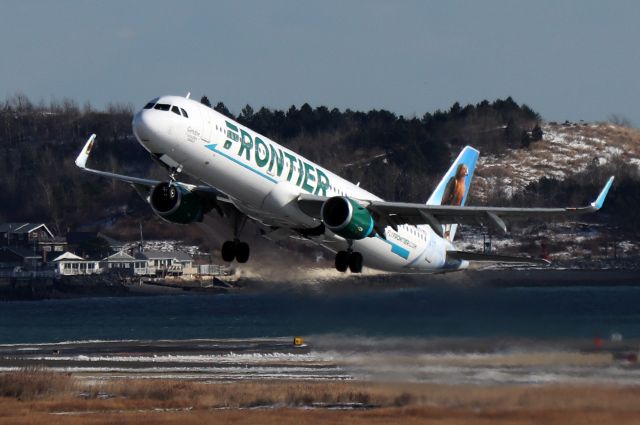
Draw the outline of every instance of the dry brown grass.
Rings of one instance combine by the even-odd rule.
[[[554,385],[536,386],[456,386],[409,383],[256,381],[229,383],[209,383],[163,380],[118,380],[91,384],[74,377],[41,369],[25,369],[0,376],[0,424],[119,424],[124,423],[149,424],[259,423],[266,424],[314,423],[335,424],[395,423],[472,424],[504,423],[513,424],[549,423],[554,424],[625,424],[640,423],[640,388]],[[333,404],[360,403],[375,408],[346,411],[336,411],[319,408],[324,404]],[[316,407],[316,409],[299,409],[299,407]]]
[[[56,373],[40,367],[26,367],[16,371],[0,375],[0,396],[5,397],[14,397],[20,399],[31,399],[48,396],[66,395],[70,391],[74,389],[77,381],[68,374]]]
[[[556,410],[552,409],[542,410],[527,409],[508,411],[478,411],[433,407],[413,407],[411,408],[389,408],[361,411],[304,410],[294,409],[254,410],[201,410],[170,412],[151,411],[105,412],[93,413],[71,416],[52,415],[36,411],[20,416],[0,417],[0,424],[24,425],[87,424],[178,424],[182,425],[225,424],[262,424],[266,425],[311,424],[441,424],[470,424],[474,425],[505,424],[561,424],[565,425],[604,424],[626,425],[639,423],[637,412],[598,411],[596,410],[578,411]]]

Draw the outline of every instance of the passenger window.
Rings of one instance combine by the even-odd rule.
[[[176,114],[180,116],[181,115],[178,107],[176,106],[172,106],[171,111]]]
[[[186,118],[190,118],[189,117],[186,111],[182,108],[180,108],[181,111],[183,116]]]
[[[167,104],[163,104],[159,103],[155,105],[154,109],[164,111],[169,111],[170,107],[171,106]]]

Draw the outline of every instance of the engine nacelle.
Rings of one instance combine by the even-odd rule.
[[[185,224],[191,223],[202,220],[205,208],[201,199],[195,194],[179,184],[168,182],[162,182],[155,186],[151,191],[149,201],[151,207],[156,214],[167,221],[174,223]]]
[[[336,196],[328,199],[323,205],[321,211],[321,217],[326,227],[336,234],[345,238],[355,240],[363,239],[374,235],[374,220],[368,210],[355,201],[347,197]]]

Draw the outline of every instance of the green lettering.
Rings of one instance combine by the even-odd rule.
[[[276,150],[273,145],[269,145],[270,151],[270,158],[269,171],[273,172],[273,167],[275,162],[277,176],[281,176],[284,168],[283,153],[280,149]]]
[[[289,153],[288,152],[284,152],[284,154],[289,161],[289,172],[287,177],[287,181],[291,181],[293,173],[293,167],[295,160],[296,162],[296,157]]]
[[[225,121],[226,124],[228,128],[226,136],[227,136],[227,140],[225,142],[223,146],[226,149],[230,149],[234,141],[238,141],[239,139],[237,126],[227,121]]]
[[[228,128],[232,130],[237,133],[238,131],[238,127],[235,125],[227,121],[225,121],[226,124]]]
[[[253,146],[253,141],[250,135],[245,131],[241,129],[240,131],[241,133],[241,141],[240,148],[238,154],[238,156],[242,156],[244,151],[246,151],[246,158],[249,162],[251,160],[250,155],[251,157],[250,152]]]
[[[266,144],[263,140],[256,136],[255,141],[255,160],[256,164],[260,167],[264,167],[269,161],[269,150]]]
[[[313,173],[314,169],[312,165],[308,163],[304,163],[305,175],[302,185],[302,189],[309,192],[309,193],[313,193],[313,186],[311,186],[309,182],[313,183],[316,179],[316,178]]]
[[[319,169],[316,169],[317,178],[318,182],[314,193],[316,195],[327,196],[327,189],[328,189],[330,185],[328,177]]]
[[[304,174],[303,164],[301,160],[299,159],[298,158],[298,163],[299,173],[298,178],[296,184],[296,186],[301,186],[302,181]]]

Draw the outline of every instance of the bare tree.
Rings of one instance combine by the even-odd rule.
[[[608,117],[608,121],[612,124],[616,125],[617,126],[629,128],[633,127],[633,126],[630,120],[626,117],[620,114],[612,114]]]

